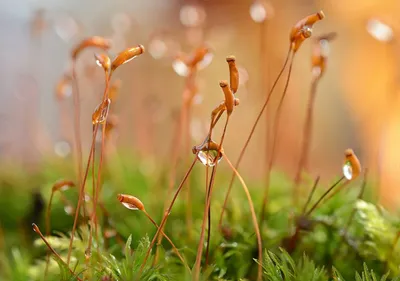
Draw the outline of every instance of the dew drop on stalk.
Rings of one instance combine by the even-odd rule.
[[[220,162],[222,158],[222,156],[218,151],[214,150],[209,150],[208,152],[206,151],[199,151],[197,155],[197,156],[199,160],[203,165],[211,167],[215,166],[215,164]],[[218,158],[216,161],[215,159],[218,157]]]
[[[98,105],[92,115],[92,122],[94,125],[97,124],[103,124],[106,122],[110,106],[112,100],[108,99]]]
[[[348,160],[343,166],[343,173],[344,177],[348,180],[351,180],[353,176],[353,170],[350,162]]]
[[[124,202],[121,202],[125,207],[131,210],[139,210],[137,206],[133,204]]]

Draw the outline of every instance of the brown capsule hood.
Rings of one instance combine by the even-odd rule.
[[[96,36],[92,36],[94,37],[90,37],[83,40],[72,50],[71,55],[74,60],[76,59],[81,52],[87,48],[94,47],[99,48],[106,51],[107,50],[111,47],[111,45],[110,41],[102,37]]]
[[[226,60],[229,64],[229,62],[233,62],[237,60],[236,59],[235,56],[231,55],[231,56],[226,57]]]

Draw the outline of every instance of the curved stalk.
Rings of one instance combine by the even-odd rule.
[[[311,88],[307,108],[306,118],[303,130],[302,145],[297,170],[295,175],[294,184],[293,202],[296,207],[297,203],[297,199],[299,196],[299,187],[301,179],[301,175],[304,168],[307,168],[311,140],[312,136],[313,118],[314,107],[316,95],[317,85],[318,85],[319,77],[314,77],[311,84]]]
[[[186,261],[180,253],[179,251],[172,241],[164,232],[165,231],[161,231],[161,234],[165,237],[172,247],[173,250],[178,257],[181,261],[182,263],[189,272],[191,272],[191,270]],[[143,212],[145,215],[158,230],[159,226],[157,224],[147,212],[148,211],[143,210]]]
[[[261,262],[263,261],[262,256],[262,240],[260,230],[260,228],[257,221],[257,217],[255,211],[252,199],[249,191],[245,183],[245,182],[239,173],[230,161],[229,159],[223,151],[222,153],[226,161],[234,172],[238,178],[247,197],[252,217],[254,227],[257,239],[258,249],[258,261],[259,259],[258,267],[258,271],[257,280],[261,281],[262,279],[262,267]]]

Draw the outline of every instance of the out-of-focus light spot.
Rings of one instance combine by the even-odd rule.
[[[204,140],[204,137],[207,133],[208,128],[207,127],[206,123],[204,122],[200,119],[196,118],[192,118],[192,120],[190,126],[190,132],[192,139],[193,137],[194,142],[198,143]]]
[[[243,85],[247,83],[249,79],[249,75],[247,71],[244,67],[240,66],[238,66],[239,78],[239,85]]]
[[[122,51],[127,48],[126,41],[123,34],[119,33],[114,33],[112,37],[111,38],[107,38],[111,43],[111,47],[109,51],[109,52],[111,55],[112,56],[116,56]]]
[[[274,10],[271,4],[267,2],[261,0],[257,0],[253,2],[254,3],[250,6],[250,10],[249,10],[251,18],[257,23],[261,23],[265,21],[267,18],[270,19],[274,16]]]
[[[203,60],[198,63],[198,69],[200,70],[206,68],[212,61],[214,56],[212,52],[208,52],[204,57]]]
[[[117,14],[116,14],[112,17],[111,22],[112,27],[115,33],[126,33],[129,29],[131,25],[131,20],[129,16],[127,14],[123,13],[119,13]]]
[[[325,57],[329,57],[328,56],[330,52],[330,46],[328,40],[321,40],[320,42],[321,56]]]
[[[199,27],[195,27],[191,28],[188,28],[186,31],[186,38],[188,43],[192,46],[197,46],[201,45],[204,40],[204,35],[203,28]]]
[[[160,38],[155,38],[149,42],[148,50],[150,54],[154,59],[158,59],[162,58],[166,55],[167,51],[167,44]]]
[[[203,100],[204,100],[203,95],[199,94],[196,94],[193,99],[193,103],[194,105],[198,105],[202,104]]]
[[[76,37],[80,30],[78,23],[71,17],[69,16],[64,15],[57,18],[54,27],[56,33],[62,40],[66,42],[70,42],[74,37]]]
[[[203,7],[196,5],[186,5],[181,8],[180,13],[180,20],[183,25],[187,27],[194,27],[199,26],[203,24],[206,18],[206,13]]]
[[[174,70],[179,76],[183,76],[183,77],[187,76],[189,72],[189,68],[185,63],[184,61],[179,58],[177,58],[172,62],[172,66]]]
[[[370,19],[367,23],[367,30],[371,36],[378,40],[378,41],[387,42],[392,40],[393,38],[393,32],[392,28],[388,25],[377,19]]]
[[[71,148],[69,143],[65,141],[60,141],[56,143],[54,147],[54,151],[57,156],[64,158],[68,156],[71,152]]]

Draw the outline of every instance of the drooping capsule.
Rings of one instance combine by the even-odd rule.
[[[143,211],[145,210],[144,205],[139,199],[133,196],[124,194],[118,194],[117,199],[127,208],[131,210],[138,210]]]
[[[80,53],[85,49],[91,47],[96,47],[106,51],[107,50],[109,49],[111,45],[109,40],[106,39],[102,37],[96,36],[92,36],[94,37],[87,38],[83,40],[73,49],[71,55],[73,60],[74,59],[75,60]]]
[[[230,80],[230,87],[232,91],[235,94],[237,92],[239,85],[239,72],[236,65],[236,58],[233,56],[229,56],[226,58],[226,62],[227,60],[229,66]]]
[[[322,20],[325,16],[322,10],[320,12],[310,15],[297,22],[293,28],[292,29],[290,34],[291,50],[295,53],[299,48],[305,39],[309,38],[312,34],[312,30],[313,26],[317,21]]]
[[[105,72],[107,72],[109,71],[111,62],[109,57],[105,54],[96,54],[94,55],[96,62],[96,64],[100,67],[102,67]]]
[[[211,140],[206,139],[202,144],[198,146],[194,146],[192,149],[193,154],[196,154],[198,159],[203,165],[211,167],[215,166],[215,164],[219,163],[222,159],[222,153],[220,153],[219,145],[213,141]]]
[[[59,190],[65,190],[69,188],[70,187],[74,187],[75,185],[75,183],[73,181],[69,180],[60,180],[55,183],[54,184],[52,188],[52,192],[55,192]]]
[[[235,105],[235,98],[229,86],[228,88],[228,82],[226,81],[220,81],[220,83],[219,84],[224,93],[225,101],[225,105],[228,116],[229,115],[233,112],[233,109]]]
[[[343,167],[343,173],[344,177],[348,180],[353,180],[359,176],[361,172],[361,165],[359,160],[352,149],[348,149],[345,151],[345,155]]]
[[[117,56],[112,62],[111,67],[111,71],[113,71],[121,65],[127,63],[136,57],[144,53],[146,51],[145,50],[144,46],[140,45],[138,45],[138,46],[126,49],[117,55]]]

